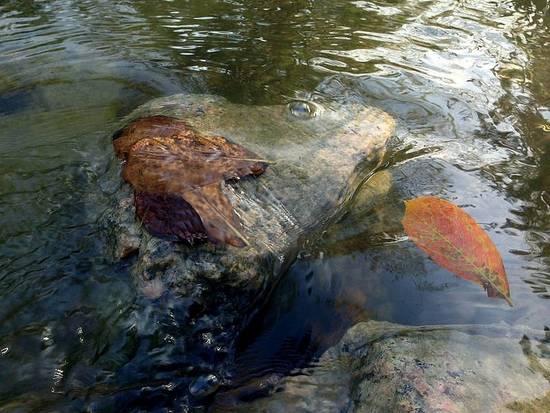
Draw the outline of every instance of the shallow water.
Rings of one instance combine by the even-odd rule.
[[[159,337],[159,326],[148,317],[150,303],[142,297],[124,264],[114,265],[105,257],[105,241],[98,224],[111,205],[110,189],[103,186],[114,163],[110,136],[129,111],[152,98],[179,93],[219,94],[234,102],[255,105],[283,104],[295,98],[303,98],[330,75],[338,86],[327,91],[327,100],[345,94],[385,109],[399,121],[380,173],[391,173],[392,189],[379,201],[364,200],[359,194],[376,180],[366,181],[341,218],[303,240],[298,257],[239,341],[235,372],[244,376],[291,371],[336,341],[350,324],[369,318],[407,324],[506,323],[540,329],[550,321],[550,10],[545,1],[391,1],[284,1],[271,4],[261,1],[41,1],[0,1],[0,255],[0,406],[28,411],[101,409],[101,401],[120,391],[154,406],[163,405],[147,380],[152,368],[169,383],[172,377],[186,375],[172,346],[177,337]],[[405,238],[399,223],[403,200],[425,194],[443,197],[466,209],[488,232],[504,258],[514,306],[486,297],[484,291],[436,266]],[[151,365],[149,348],[155,348],[155,363]]]

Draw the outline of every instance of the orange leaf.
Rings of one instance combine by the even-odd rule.
[[[409,238],[434,261],[444,268],[452,272],[461,278],[480,285],[486,290],[489,297],[502,297],[511,305],[509,285],[501,257],[496,247],[487,234],[475,221],[472,217],[455,205],[445,200],[431,196],[424,196],[405,202],[406,210],[402,223]]]

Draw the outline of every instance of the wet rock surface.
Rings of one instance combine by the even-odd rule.
[[[161,392],[178,393],[173,407],[205,404],[219,386],[231,385],[232,379],[228,366],[235,337],[257,307],[263,296],[273,285],[293,259],[298,240],[305,234],[322,226],[354,190],[361,175],[373,170],[378,164],[395,126],[394,120],[382,110],[346,100],[338,102],[308,103],[313,109],[305,116],[301,111],[297,117],[294,105],[253,107],[231,103],[221,97],[205,95],[178,95],[152,101],[138,109],[128,117],[126,124],[149,117],[161,116],[179,119],[202,136],[218,136],[255,154],[260,159],[269,161],[269,166],[261,176],[221,181],[218,185],[223,196],[230,202],[239,225],[239,233],[244,245],[236,247],[228,243],[182,243],[159,238],[136,218],[136,210],[153,201],[165,205],[179,205],[180,200],[150,198],[144,203],[139,194],[135,202],[129,185],[121,185],[113,212],[107,215],[105,226],[110,234],[114,259],[127,261],[145,299],[150,300],[151,312],[159,325],[177,325],[178,340],[184,346],[181,362],[188,366],[187,371],[170,390],[156,390]],[[139,140],[120,141],[115,149],[123,158]],[[174,229],[174,234],[189,232],[191,239],[201,232],[185,227]],[[156,134],[172,134],[173,129],[162,125]],[[157,372],[148,381],[159,380]],[[155,219],[162,221],[163,216],[158,213]],[[165,329],[173,336],[172,327]],[[180,215],[187,208],[180,208]],[[115,142],[122,136],[118,133]]]
[[[409,327],[383,322],[370,321],[357,324],[349,330],[338,344],[324,353],[316,365],[309,369],[299,372],[280,381],[270,397],[243,404],[238,391],[217,399],[216,411],[301,412],[500,412],[512,411],[539,412],[547,411],[550,386],[550,336],[548,331],[530,331],[504,326],[453,326]]]
[[[223,98],[203,95],[189,96],[180,95],[153,101],[138,109],[129,119],[140,118],[157,113],[184,119],[187,124],[204,134],[222,135],[247,149],[251,147],[261,157],[275,162],[261,178],[222,182],[222,193],[231,203],[238,218],[246,248],[236,249],[226,245],[189,246],[173,243],[162,243],[144,232],[136,213],[146,208],[146,203],[178,204],[167,197],[155,199],[138,194],[135,204],[127,188],[122,188],[119,203],[109,221],[114,240],[114,252],[118,258],[139,252],[138,264],[134,267],[143,281],[153,278],[146,267],[156,266],[161,261],[171,261],[170,267],[178,267],[181,256],[203,254],[212,258],[212,268],[222,266],[212,271],[215,275],[202,271],[200,277],[221,279],[223,274],[231,273],[229,285],[255,281],[258,286],[265,281],[258,273],[258,259],[269,258],[281,264],[287,252],[302,234],[319,225],[335,211],[352,188],[351,184],[360,163],[365,170],[375,167],[394,128],[394,120],[381,110],[352,103],[339,103],[310,119],[294,118],[289,107],[281,106],[254,108],[230,103]],[[115,149],[121,155],[130,151],[124,139]],[[173,128],[164,127],[152,134],[170,134]],[[180,182],[182,177],[168,174],[165,178]],[[158,257],[174,254],[172,258],[159,261]],[[131,143],[143,142],[143,137],[138,136]],[[185,215],[185,208],[179,208],[180,213]]]

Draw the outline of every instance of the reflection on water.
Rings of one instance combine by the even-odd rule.
[[[256,320],[242,336],[235,371],[244,376],[291,371],[338,339],[347,326],[367,318],[414,324],[477,323],[507,323],[541,328],[547,321],[550,292],[550,133],[542,126],[550,124],[550,12],[546,1],[353,1],[204,1],[5,1],[0,3],[0,297],[0,402],[7,405],[66,410],[111,406],[108,396],[124,389],[126,399],[145,399],[154,406],[173,403],[159,400],[154,388],[168,385],[173,395],[181,391],[174,376],[186,376],[176,338],[187,329],[175,322],[173,337],[160,337],[160,330],[124,265],[113,266],[105,257],[105,242],[97,223],[111,204],[112,188],[103,186],[114,162],[109,136],[123,115],[153,97],[189,92],[218,94],[245,104],[280,104],[306,95],[324,78],[335,75],[341,87],[331,93],[352,94],[366,103],[380,105],[399,120],[398,133],[386,155],[385,173],[391,173],[391,185],[378,203],[363,195],[377,175],[361,187],[341,218],[303,242],[300,257],[280,282]],[[464,208],[488,231],[503,256],[515,307],[487,298],[480,289],[438,268],[404,238],[399,223],[401,200],[424,194],[443,196]],[[163,383],[148,383],[147,370],[165,371]],[[294,109],[308,116],[303,106]]]

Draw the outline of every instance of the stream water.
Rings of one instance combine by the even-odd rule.
[[[0,0],[0,301],[0,411],[102,411],[99,401],[124,390],[126,400],[148,398],[149,407],[127,404],[125,409],[159,409],[168,404],[145,380],[150,368],[167,380],[185,374],[162,343],[155,345],[165,365],[140,363],[149,356],[146,343],[158,326],[144,322],[149,307],[124,264],[115,265],[107,259],[99,223],[111,206],[110,195],[101,185],[115,161],[110,137],[125,115],[152,98],[181,93],[210,93],[250,106],[283,104],[306,95],[330,76],[339,86],[334,93],[350,93],[367,104],[381,107],[397,119],[398,127],[379,172],[392,181],[391,189],[378,201],[359,197],[351,202],[339,221],[298,245],[298,256],[237,342],[234,374],[261,376],[273,372],[284,374],[303,366],[335,342],[358,320],[374,319],[406,324],[507,324],[541,329],[550,323],[550,6],[546,0],[460,1],[236,0],[78,0]],[[427,194],[449,199],[472,215],[489,234],[503,257],[514,305],[487,296],[479,286],[460,279],[433,263],[406,238],[399,223],[403,200]],[[374,185],[376,174],[358,192]]]

